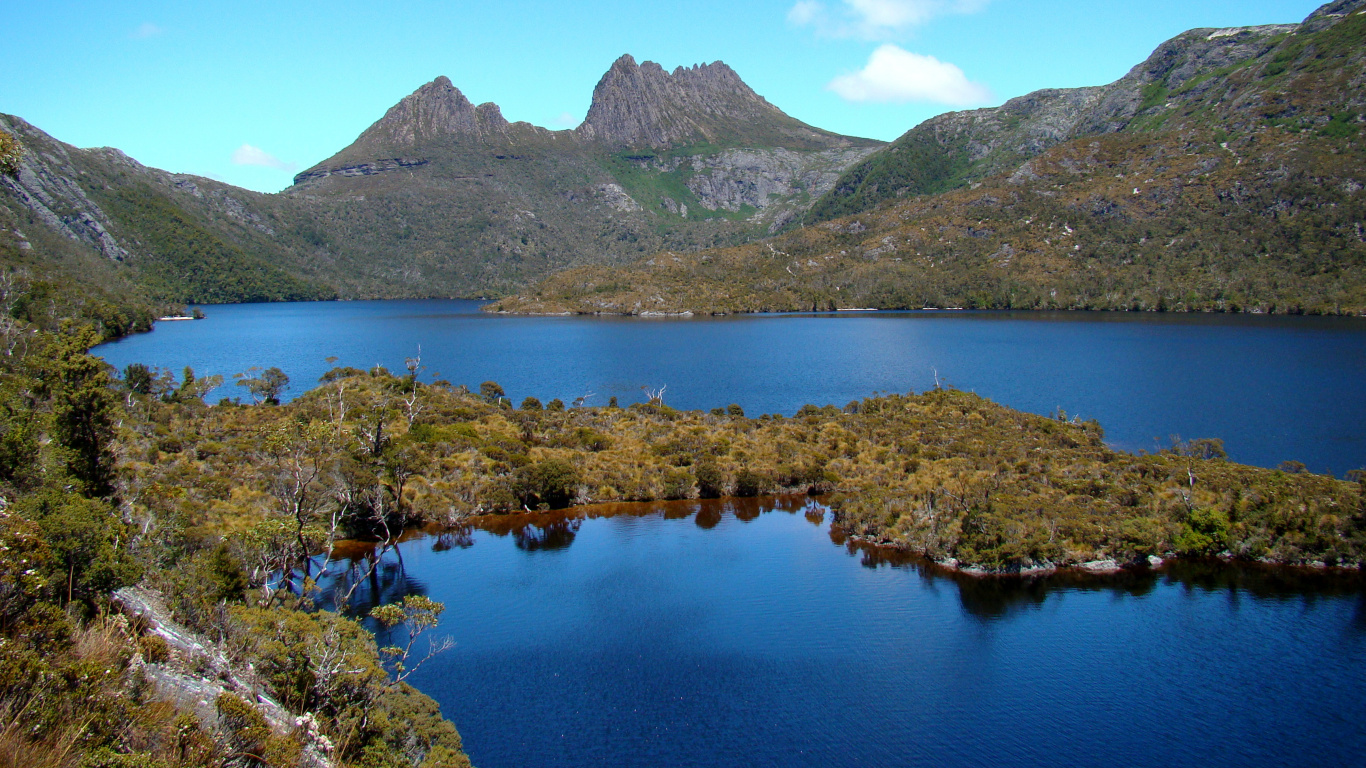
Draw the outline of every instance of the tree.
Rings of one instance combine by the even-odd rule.
[[[152,370],[144,364],[138,363],[132,363],[125,368],[124,373],[125,387],[136,394],[151,395],[155,381],[155,376]]]
[[[255,404],[265,403],[271,405],[279,405],[281,392],[289,385],[289,378],[281,369],[273,366],[263,371],[259,367],[253,366],[245,372],[234,375],[238,386],[246,387]]]
[[[187,366],[183,369],[181,384],[173,390],[168,386],[163,398],[169,402],[187,403],[194,401],[202,402],[205,395],[222,384],[223,378],[219,375],[197,378],[192,367]],[[272,368],[267,374],[275,370],[282,378],[285,385],[289,378],[276,368]],[[278,391],[277,398],[273,404],[278,404]]]
[[[429,643],[428,653],[421,659],[410,663],[412,649],[418,637],[439,624],[439,617],[445,608],[443,604],[421,595],[408,595],[399,603],[376,607],[370,613],[385,629],[391,631],[400,626],[406,627],[408,637],[404,646],[391,645],[380,649],[380,653],[387,661],[395,684],[402,682],[430,658],[454,646],[454,642],[449,636]]]
[[[506,394],[502,387],[493,381],[486,381],[480,384],[480,395],[490,403],[499,404]]]
[[[19,173],[22,156],[22,148],[17,139],[7,132],[0,130],[0,173],[10,176],[15,176]]]
[[[46,357],[51,369],[43,372],[52,393],[53,437],[66,455],[65,464],[72,477],[80,483],[85,494],[96,498],[113,494],[114,461],[111,446],[113,440],[116,400],[109,366],[102,360],[85,353],[100,340],[92,328],[86,327],[75,331],[69,328],[55,337]]]

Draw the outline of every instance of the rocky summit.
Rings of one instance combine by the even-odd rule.
[[[586,138],[617,147],[663,149],[692,144],[779,146],[791,149],[827,149],[848,147],[867,143],[817,129],[793,119],[758,95],[724,62],[676,68],[671,74],[654,62],[637,63],[629,54],[619,58],[597,84],[586,120],[575,132]]]

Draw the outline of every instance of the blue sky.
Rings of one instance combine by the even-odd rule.
[[[831,131],[890,140],[932,115],[952,109],[992,105],[1039,88],[1104,84],[1120,77],[1163,41],[1189,28],[1299,22],[1322,3],[1317,0],[1133,0],[1126,2],[1055,0],[693,0],[671,3],[600,0],[584,3],[542,0],[495,2],[252,0],[185,2],[95,2],[11,0],[6,10],[8,75],[0,84],[0,112],[16,114],[69,144],[118,147],[143,163],[173,171],[201,174],[265,192],[288,186],[293,174],[339,151],[402,97],[438,75],[447,75],[473,102],[496,101],[508,118],[556,128],[573,126],[587,111],[593,87],[612,61],[624,53],[672,67],[723,59],[765,98],[797,118]]]

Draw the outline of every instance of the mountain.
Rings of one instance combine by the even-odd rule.
[[[881,142],[840,136],[802,124],[763,100],[722,62],[665,72],[658,65],[624,56],[601,78],[587,120],[575,131],[553,131],[505,119],[496,104],[474,105],[444,76],[407,95],[338,154],[298,174],[292,187],[279,194],[259,194],[207,179],[143,166],[115,149],[79,149],[58,141],[16,116],[0,116],[0,129],[16,137],[24,149],[18,174],[0,181],[0,263],[25,270],[30,281],[63,288],[72,301],[89,294],[110,305],[136,305],[140,318],[170,304],[292,299],[488,295],[518,290],[555,271],[580,264],[620,264],[646,253],[740,243],[768,234],[802,215],[848,167],[881,146]]]
[[[770,146],[804,150],[825,150],[876,145],[814,128],[787,115],[750,89],[731,68],[722,62],[675,69],[671,75],[653,61],[638,65],[630,55],[624,55],[612,65],[595,88],[592,104],[583,124],[575,132],[581,136],[616,148],[666,150],[673,147],[705,145],[758,147]]]
[[[800,216],[846,169],[882,144],[814,129],[788,116],[756,94],[723,62],[669,72],[623,55],[601,78],[585,123],[575,130],[552,131],[521,122],[509,123],[495,104],[474,105],[445,77],[437,78],[403,99],[340,153],[299,174],[284,196],[307,204],[332,238],[331,252],[346,265],[353,291],[382,295],[508,293],[569,265],[622,263],[659,250],[685,250],[750,241]]]
[[[202,178],[145,167],[114,148],[79,149],[60,142],[18,117],[0,114],[0,131],[16,138],[23,149],[14,175],[0,174],[0,267],[13,287],[6,298],[11,315],[42,325],[55,321],[58,305],[103,325],[110,336],[150,327],[151,317],[188,302],[225,302],[331,298],[335,293],[317,265],[311,263],[307,237],[312,230],[307,214],[279,199]]]
[[[947,191],[1015,167],[1054,146],[1086,136],[1179,129],[1196,123],[1225,125],[1237,131],[1257,120],[1256,112],[1270,100],[1287,96],[1272,79],[1304,53],[1298,37],[1331,28],[1350,39],[1355,35],[1355,22],[1340,30],[1335,22],[1360,9],[1358,0],[1342,0],[1323,6],[1301,25],[1285,24],[1238,28],[1194,30],[1164,43],[1149,58],[1118,81],[1107,86],[1061,90],[1044,90],[1016,98],[997,108],[945,114],[915,127],[882,151],[851,168],[805,218],[810,223],[868,210],[888,199]],[[1344,83],[1326,99],[1347,108],[1360,107],[1360,84]],[[1237,71],[1256,64],[1275,48],[1269,76],[1256,83],[1245,83]]]
[[[1170,40],[1124,78],[1105,87],[1037,92],[992,109],[947,114],[922,124],[849,170],[796,227],[768,241],[728,248],[650,256],[622,269],[580,268],[557,275],[494,309],[521,312],[725,312],[798,309],[959,307],[1366,313],[1366,141],[1366,0],[1344,0],[1323,6],[1301,24],[1194,30]]]

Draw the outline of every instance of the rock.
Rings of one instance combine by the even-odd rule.
[[[358,138],[357,143],[382,143],[389,146],[412,146],[420,143],[450,138],[482,140],[497,136],[506,136],[509,125],[496,104],[486,103],[476,107],[444,76],[439,76],[400,101]]]
[[[1115,573],[1122,570],[1118,562],[1112,559],[1085,562],[1079,565],[1078,568],[1093,573],[1104,574]]]
[[[637,212],[643,209],[634,199],[630,197],[620,185],[615,183],[607,183],[594,186],[593,191],[596,197],[615,210],[623,212]]]
[[[1156,569],[1162,566],[1164,562],[1163,558],[1153,555],[1147,556],[1147,563],[1150,568]]]
[[[588,115],[575,132],[583,138],[613,146],[658,149],[704,143],[719,144],[777,145],[805,149],[822,149],[854,146],[852,139],[817,129],[790,117],[755,93],[730,67],[720,61],[667,72],[656,63],[647,61],[638,65],[631,55],[622,55],[597,83]]]
[[[427,164],[428,160],[420,158],[411,159],[399,158],[374,160],[370,162],[349,164],[332,167],[316,167],[297,174],[293,180],[295,186],[318,180],[334,175],[346,177],[371,176],[386,172],[416,168]]]
[[[304,739],[303,764],[306,768],[331,768],[332,743],[319,732],[311,714],[296,717],[267,694],[249,665],[236,665],[219,646],[180,625],[173,620],[159,593],[140,587],[125,587],[113,593],[111,601],[127,615],[135,617],[145,625],[147,632],[162,638],[174,650],[168,663],[142,663],[142,672],[161,698],[194,713],[203,724],[218,723],[217,700],[224,692],[230,692],[255,705],[274,730],[280,733],[298,732]]]

